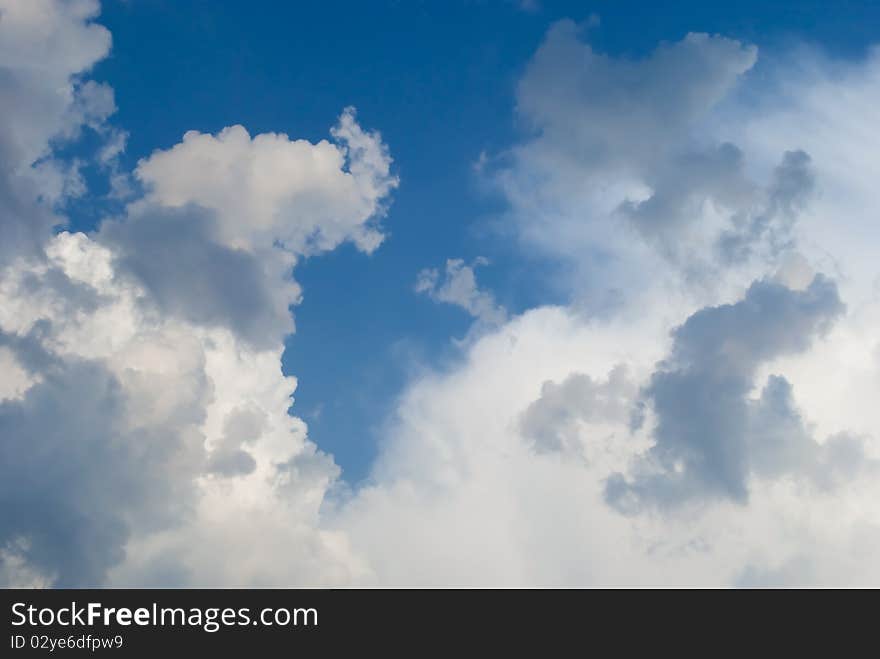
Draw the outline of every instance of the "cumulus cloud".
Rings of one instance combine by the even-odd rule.
[[[290,276],[298,258],[332,249],[347,239],[368,253],[381,242],[380,220],[397,179],[390,173],[391,159],[378,133],[363,130],[347,108],[331,132],[333,140],[315,144],[274,134],[249,136],[243,127],[231,127],[215,136],[189,132],[180,144],[142,160],[135,172],[148,191],[90,234],[51,231],[64,222],[63,202],[73,189],[58,186],[56,173],[72,166],[54,156],[57,140],[77,140],[84,129],[96,131],[104,141],[95,158],[110,176],[126,177],[117,164],[125,133],[105,124],[116,105],[110,87],[87,78],[89,68],[109,51],[109,32],[95,24],[97,2],[0,3],[0,102],[10,109],[0,118],[0,148],[4,154],[0,214],[4,236],[0,275],[0,430],[0,574],[7,584],[31,585],[313,583],[346,582],[365,568],[348,551],[345,536],[320,529],[317,511],[340,471],[308,438],[304,422],[288,414],[297,380],[280,372],[283,337],[293,329],[289,307],[299,302],[299,288]],[[249,539],[264,537],[258,552]],[[229,550],[218,558],[217,545]]]
[[[751,472],[785,472],[787,468],[799,468],[798,460],[774,460],[773,446],[796,446],[800,440],[808,451],[814,442],[801,431],[788,427],[792,414],[785,391],[786,381],[777,377],[769,382],[750,419],[749,393],[759,364],[781,354],[805,351],[816,334],[827,332],[831,322],[844,311],[834,284],[818,275],[805,291],[794,291],[774,282],[758,281],[749,288],[744,299],[736,304],[702,309],[675,330],[672,351],[652,376],[645,393],[656,415],[655,442],[632,484],[617,476],[609,483],[608,494],[612,503],[626,509],[644,499],[670,505],[687,499],[720,496],[744,503],[748,500],[748,480]],[[768,458],[777,464],[775,469],[769,469]]]
[[[528,131],[521,142],[495,157],[482,158],[478,173],[497,185],[510,207],[500,226],[514,233],[528,253],[560,263],[573,304],[529,310],[468,346],[454,369],[420,376],[409,386],[387,426],[387,440],[369,483],[337,509],[332,520],[370,560],[378,582],[437,584],[875,584],[880,577],[871,558],[879,548],[876,515],[877,415],[871,402],[880,388],[880,352],[869,328],[880,318],[874,266],[858,230],[878,208],[865,175],[872,160],[866,108],[872,107],[877,69],[873,52],[864,62],[830,64],[818,56],[799,74],[784,60],[771,86],[750,75],[757,49],[722,37],[693,34],[637,60],[604,56],[582,41],[573,22],[553,26],[518,85],[518,115]],[[742,87],[762,99],[759,108],[742,103]]]
[[[316,521],[318,507],[339,469],[306,438],[304,423],[287,414],[296,380],[280,373],[283,328],[272,314],[272,301],[259,297],[259,291],[272,291],[273,297],[293,289],[247,252],[215,244],[198,214],[208,211],[168,209],[176,229],[162,236],[148,231],[165,229],[160,212],[131,221],[144,235],[130,234],[130,227],[109,223],[93,238],[62,232],[45,245],[48,261],[16,261],[5,270],[2,285],[4,349],[17,370],[10,398],[2,404],[4,464],[9,468],[2,497],[6,514],[0,529],[9,560],[55,585],[101,584],[116,569],[123,583],[196,583],[260,581],[259,573],[275,561],[253,558],[239,525],[246,520],[255,535],[263,535],[254,524],[289,528],[270,548],[286,554],[285,577],[275,571],[261,579],[265,585],[283,577],[287,582],[322,583],[336,570],[349,570],[348,562],[328,557],[345,552],[344,541],[325,540]],[[234,572],[207,557],[222,537],[222,545],[249,555]],[[194,262],[208,268],[220,262],[220,277],[207,281],[191,269]],[[305,546],[303,563],[286,555],[294,545]],[[212,307],[224,294],[232,306]],[[176,276],[177,291],[171,290],[168,275]]]
[[[740,143],[741,136],[716,129],[757,61],[757,48],[719,35],[693,33],[676,42],[662,43],[650,54],[637,59],[611,57],[596,51],[583,37],[584,27],[567,20],[552,25],[517,87],[517,112],[528,137],[499,157],[485,176],[510,201],[505,223],[527,251],[562,266],[563,285],[575,302],[591,313],[617,312],[624,306],[653,295],[687,295],[693,310],[750,282],[797,245],[792,229],[814,187],[809,150],[793,144],[768,156],[775,160],[776,172],[759,172]]]
[[[146,198],[135,206],[152,204],[174,208],[195,204],[215,212],[218,241],[230,247],[247,248],[278,243],[293,254],[308,255],[332,249],[345,240],[351,240],[362,251],[371,252],[381,243],[382,235],[376,223],[383,211],[382,203],[399,182],[390,172],[391,159],[378,133],[365,132],[356,122],[354,108],[346,108],[332,132],[335,143],[324,140],[314,144],[304,140],[291,140],[287,135],[271,133],[251,137],[243,126],[231,126],[214,136],[192,131],[185,134],[181,143],[165,151],[158,151],[138,164],[136,175],[149,189]]]
[[[589,323],[566,309],[547,307],[516,317],[497,332],[484,336],[468,349],[463,363],[452,371],[422,377],[407,390],[387,430],[387,442],[368,484],[328,514],[328,522],[349,533],[353,547],[367,557],[374,571],[368,582],[434,585],[707,585],[757,583],[760,576],[777,583],[866,584],[880,578],[868,556],[878,548],[875,522],[863,514],[876,492],[869,441],[845,434],[816,439],[802,413],[793,408],[783,379],[771,379],[743,409],[750,472],[747,504],[717,495],[719,484],[691,500],[693,508],[638,508],[625,515],[607,501],[606,482],[652,452],[658,440],[648,418],[641,426],[632,423],[640,385],[649,387],[653,377],[643,369],[654,362],[656,347],[645,345],[644,334],[625,323]],[[682,425],[701,410],[702,398],[683,403]],[[623,358],[632,368],[626,378],[618,365]],[[764,574],[790,562],[790,570]],[[667,476],[676,486],[675,471]]]
[[[352,489],[289,409],[298,382],[281,372],[280,359],[300,291],[292,276],[298,261],[350,242],[365,253],[379,248],[382,219],[398,181],[380,134],[362,129],[353,110],[345,109],[327,139],[316,143],[232,126],[212,135],[191,130],[179,143],[142,159],[133,173],[145,192],[90,234],[52,231],[64,222],[63,201],[76,190],[77,164],[60,160],[52,145],[92,129],[104,138],[96,158],[110,177],[128,178],[117,163],[125,132],[107,124],[115,105],[111,88],[87,76],[111,44],[94,2],[6,1],[0,6],[0,131],[0,457],[0,581],[22,585],[198,585],[391,584],[470,585],[880,583],[876,482],[880,361],[873,167],[877,56],[846,66],[816,57],[789,77],[783,104],[750,76],[757,49],[721,36],[692,34],[636,60],[598,54],[568,20],[553,26],[526,69],[517,91],[517,115],[526,131],[520,142],[479,168],[507,200],[506,225],[532,257],[562,264],[571,304],[540,307],[510,316],[475,279],[478,265],[456,259],[418,274],[416,291],[469,312],[477,328],[453,365],[416,375],[400,394],[368,481]],[[744,84],[761,99],[759,112],[737,100]]]
[[[3,514],[0,530],[7,546],[18,541],[25,541],[27,564],[59,586],[102,583],[108,566],[121,560],[131,518],[143,526],[160,523],[179,514],[177,509],[190,500],[191,477],[201,449],[198,433],[189,435],[197,442],[187,442],[185,430],[192,422],[163,428],[162,422],[138,427],[127,416],[125,392],[115,377],[101,364],[67,361],[41,374],[41,381],[30,387],[20,400],[0,402],[0,433],[4,437],[2,487]],[[200,407],[193,405],[188,411],[196,416]]]
[[[201,325],[226,327],[260,348],[273,347],[294,328],[288,307],[299,302],[299,289],[290,275],[298,259],[332,249],[349,240],[364,252],[372,252],[383,239],[378,221],[384,215],[387,198],[399,181],[390,173],[391,159],[378,133],[365,131],[356,123],[354,108],[346,108],[331,131],[335,143],[323,140],[315,144],[272,132],[251,137],[242,126],[227,127],[215,136],[189,131],[182,142],[165,151],[157,151],[139,163],[134,174],[147,188],[147,195],[130,203],[124,220],[105,222],[97,239],[112,247],[121,276],[129,275],[145,288],[163,311]]]

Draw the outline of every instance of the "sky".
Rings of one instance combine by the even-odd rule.
[[[717,32],[776,48],[800,36],[846,56],[863,55],[875,34],[871,19],[880,13],[875,3],[853,4],[850,12],[831,11],[822,3],[736,3],[728,8],[716,3],[542,3],[532,8],[511,2],[257,3],[140,1],[105,3],[100,21],[115,36],[112,53],[96,65],[94,77],[113,83],[118,109],[114,120],[130,133],[125,156],[130,167],[156,149],[172,145],[191,127],[210,133],[240,122],[254,132],[279,131],[317,141],[326,135],[328,123],[344,106],[355,105],[363,123],[380,129],[404,184],[396,192],[385,223],[389,239],[369,258],[348,246],[302,264],[296,273],[305,294],[296,314],[297,334],[287,342],[284,369],[298,377],[297,406],[320,446],[333,454],[347,477],[356,482],[367,475],[383,420],[416,364],[440,367],[455,356],[447,349],[451,338],[466,334],[470,318],[459,310],[434,305],[413,293],[415,272],[443,264],[447,258],[491,259],[480,275],[509,309],[520,311],[544,302],[565,302],[567,293],[531,283],[531,266],[521,263],[522,253],[489,226],[504,205],[472,175],[481,153],[501,153],[523,131],[513,113],[515,83],[552,22],[567,18],[602,23],[590,36],[598,49],[619,55],[638,56],[651,51],[659,41],[679,39],[689,31]],[[80,221],[86,226],[98,219],[87,205]],[[332,25],[331,31],[303,29],[310,25]]]
[[[874,332],[880,313],[876,108],[880,81],[880,6],[872,2],[573,2],[490,0],[295,3],[144,0],[0,0],[0,583],[50,586],[535,585],[877,585],[880,574],[870,558],[880,547],[878,494],[880,351]]]

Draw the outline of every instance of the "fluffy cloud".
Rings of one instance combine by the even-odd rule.
[[[84,82],[79,76],[109,52],[111,38],[108,30],[90,21],[98,12],[97,0],[77,0],[67,3],[58,3],[51,0],[9,0],[0,4],[0,126],[0,227],[4,235],[0,247],[0,263],[22,252],[39,255],[42,243],[54,225],[64,222],[55,213],[53,204],[64,191],[66,181],[77,172],[52,160],[49,141],[74,138],[84,126],[98,126],[114,109],[112,90],[93,81]]]
[[[396,179],[390,172],[391,159],[378,134],[362,130],[348,108],[332,131],[333,140],[314,144],[273,134],[250,136],[239,126],[212,136],[188,132],[182,143],[142,160],[135,173],[148,192],[90,234],[50,231],[63,221],[63,192],[51,175],[68,165],[53,160],[53,140],[73,140],[87,126],[107,138],[98,156],[110,177],[120,174],[113,163],[124,143],[123,133],[104,123],[114,108],[112,89],[84,78],[92,64],[108,52],[109,33],[92,22],[98,10],[96,2],[41,2],[0,4],[0,48],[5,53],[0,98],[12,108],[0,121],[0,143],[4,149],[3,202],[4,259],[0,263],[0,355],[4,368],[0,390],[0,512],[0,571],[6,583],[78,586],[108,583],[323,583],[349,580],[364,567],[348,551],[344,536],[320,529],[317,512],[339,469],[308,440],[304,423],[288,414],[297,381],[280,373],[283,337],[293,329],[289,308],[300,300],[291,272],[298,258],[331,249],[347,239],[369,252],[382,241],[378,223]],[[250,539],[263,538],[259,552]]]
[[[876,264],[867,263],[874,229],[858,232],[878,208],[865,174],[871,168],[867,109],[876,89],[876,55],[863,62],[830,64],[818,55],[796,76],[789,61],[776,62],[783,99],[748,75],[758,56],[754,48],[717,36],[691,35],[636,61],[601,56],[579,38],[577,26],[564,21],[552,28],[519,83],[517,111],[530,132],[523,141],[480,167],[510,204],[504,223],[529,252],[561,267],[572,305],[531,310],[466,347],[462,362],[449,372],[426,374],[411,384],[387,427],[388,439],[369,484],[336,509],[334,520],[370,560],[379,582],[438,584],[867,584],[880,580],[872,558],[880,546],[876,513],[877,415],[872,401],[880,390],[880,353],[869,329],[877,319]],[[762,99],[758,110],[741,102],[744,87]]]
[[[135,174],[148,189],[146,196],[130,204],[125,220],[106,222],[97,239],[113,247],[118,269],[134,278],[166,312],[200,325],[226,327],[258,347],[271,348],[294,329],[288,308],[299,301],[299,289],[290,277],[298,257],[322,253],[349,239],[362,251],[372,252],[383,239],[378,223],[388,194],[397,186],[397,178],[390,173],[391,159],[378,134],[364,131],[355,120],[354,109],[347,108],[331,132],[336,142],[293,140],[282,134],[262,134],[251,138],[242,126],[227,127],[215,136],[190,131],[172,149],[156,152],[138,164]]]
[[[461,307],[484,327],[491,327],[503,322],[508,314],[495,300],[492,294],[479,288],[476,280],[475,267],[488,264],[488,260],[481,257],[476,259],[472,265],[466,265],[462,259],[448,259],[443,274],[433,268],[424,269],[418,273],[415,288],[416,292],[428,295],[433,300]]]
[[[740,288],[760,276],[793,244],[792,229],[814,187],[811,155],[795,143],[762,156],[771,157],[775,171],[758,173],[733,132],[720,132],[717,127],[757,61],[757,48],[718,35],[690,34],[680,41],[662,44],[642,59],[613,58],[595,51],[582,37],[587,27],[563,20],[552,27],[524,73],[517,90],[517,113],[531,136],[490,161],[488,177],[510,203],[506,223],[526,250],[556,265],[566,279],[561,283],[576,303],[591,313],[620,312],[620,305],[635,305],[655,295],[688,297],[692,310],[726,296],[730,300]]]
[[[362,251],[371,252],[381,243],[382,235],[375,222],[381,215],[381,203],[398,182],[390,172],[390,158],[377,133],[367,133],[356,123],[354,109],[347,108],[332,131],[336,144],[326,141],[312,144],[305,140],[291,140],[284,134],[261,134],[252,138],[242,126],[228,127],[215,136],[191,131],[185,134],[181,143],[166,151],[159,151],[137,165],[136,176],[150,189],[146,199],[141,203],[176,208],[194,204],[213,211],[216,216],[217,240],[230,247],[246,249],[278,243],[294,254],[313,254],[332,249],[345,240],[352,240]]]
[[[283,329],[272,314],[273,300],[259,297],[259,291],[272,291],[273,296],[297,290],[249,253],[215,244],[198,208],[154,210],[149,217],[107,222],[95,236],[61,233],[44,243],[45,259],[19,259],[4,269],[0,290],[3,357],[12,363],[12,378],[4,377],[5,400],[0,404],[4,473],[2,535],[6,563],[18,577],[61,585],[101,584],[109,577],[121,583],[157,583],[322,582],[341,579],[358,561],[345,559],[345,542],[318,529],[317,510],[339,469],[307,439],[304,423],[288,414],[296,381],[280,373]],[[269,528],[286,529],[264,545],[271,554],[257,558],[248,537],[264,537]],[[191,265],[214,266],[221,265],[220,280],[195,277]],[[217,543],[244,556],[233,572],[227,557],[215,557]],[[180,290],[172,291],[161,265],[168,264]],[[238,306],[212,307],[223,293]],[[271,567],[282,553],[286,556],[283,573]],[[289,554],[291,546],[302,546],[302,562]]]
[[[791,409],[789,384],[779,375],[771,379],[755,404],[748,400],[759,364],[781,354],[806,351],[814,335],[825,333],[843,309],[834,285],[818,275],[805,291],[794,291],[776,282],[755,282],[737,304],[701,309],[673,332],[674,341],[671,353],[652,376],[645,393],[656,415],[655,444],[640,467],[634,483],[628,483],[616,475],[609,484],[608,495],[613,504],[626,509],[646,499],[666,506],[693,498],[726,497],[745,504],[748,499],[748,480],[751,472],[775,474],[804,468],[797,454],[799,443],[805,453],[816,447],[800,426],[797,412]]]
[[[103,582],[108,567],[122,559],[132,524],[148,529],[181,517],[191,503],[195,476],[200,468],[203,438],[200,428],[209,391],[190,337],[179,331],[162,331],[148,325],[138,329],[130,291],[114,287],[108,256],[83,236],[61,233],[45,246],[47,261],[15,262],[3,272],[2,298],[4,311],[1,323],[17,364],[30,375],[30,385],[2,402],[3,492],[3,520],[0,531],[6,550],[20,554],[29,567],[51,583],[68,586]]]
[[[877,522],[870,516],[877,487],[861,441],[816,441],[809,432],[809,422],[793,410],[785,383],[774,378],[743,412],[755,430],[747,436],[758,478],[749,480],[748,504],[712,496],[692,499],[691,506],[623,515],[607,503],[606,483],[637,460],[649,459],[656,444],[649,408],[643,425],[634,428],[631,412],[639,412],[638,386],[649,386],[659,350],[645,342],[643,330],[625,323],[589,322],[562,308],[542,308],[518,317],[470,347],[463,364],[449,373],[424,376],[408,390],[388,428],[388,442],[368,485],[338,507],[329,520],[348,532],[355,549],[369,557],[375,583],[456,585],[582,585],[855,584],[876,583],[880,576],[870,556],[880,548]],[[621,372],[619,363],[630,364],[630,374]],[[699,411],[698,400],[687,413]]]

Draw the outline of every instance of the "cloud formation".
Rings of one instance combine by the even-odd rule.
[[[479,257],[469,266],[461,259],[448,259],[443,273],[434,268],[427,268],[420,271],[417,276],[415,291],[427,295],[433,300],[462,308],[469,314],[483,327],[492,327],[504,322],[507,316],[506,310],[497,303],[491,293],[478,287],[475,272],[476,267],[489,264],[485,258]]]
[[[577,25],[564,21],[551,28],[519,84],[517,111],[529,133],[499,156],[484,158],[480,169],[510,206],[500,225],[515,235],[526,252],[559,266],[572,302],[564,307],[541,307],[519,315],[467,347],[455,368],[418,377],[401,398],[370,483],[336,511],[336,522],[375,566],[378,581],[395,583],[512,585],[593,584],[867,584],[880,578],[869,557],[880,548],[876,512],[877,417],[869,400],[880,388],[877,342],[869,333],[880,307],[870,284],[877,276],[853,241],[858,225],[878,208],[863,173],[866,157],[861,139],[841,140],[851,120],[866,128],[877,57],[835,68],[822,64],[797,76],[781,101],[748,74],[757,60],[757,49],[719,36],[691,35],[636,61],[599,54],[581,39]],[[741,103],[743,86],[764,99],[759,109]],[[835,232],[833,257],[820,241]],[[407,538],[404,546],[389,547],[386,537]],[[833,171],[825,156],[852,169]],[[790,63],[781,62],[780,79],[791,72]]]
[[[475,280],[482,261],[451,260],[417,274],[416,291],[469,312],[476,328],[452,364],[412,376],[386,422],[378,458],[366,482],[352,487],[289,411],[297,382],[281,372],[280,359],[301,292],[293,277],[298,262],[349,242],[366,254],[380,248],[383,218],[398,181],[381,134],[361,128],[352,109],[343,110],[328,139],[316,143],[232,125],[213,135],[190,130],[179,143],[141,160],[131,174],[145,190],[89,234],[63,231],[65,200],[84,192],[76,164],[62,159],[54,147],[92,131],[102,143],[95,157],[121,192],[129,175],[118,166],[125,133],[113,124],[113,89],[88,74],[110,48],[110,34],[96,23],[97,2],[0,1],[0,331],[0,581],[14,585],[382,585],[880,584],[876,478],[880,421],[873,403],[880,388],[874,179],[877,55],[835,68],[820,56],[777,64],[790,77],[783,103],[751,76],[758,49],[725,37],[693,33],[638,60],[598,53],[570,20],[553,25],[517,85],[517,114],[525,131],[518,142],[480,167],[508,206],[502,223],[537,264],[557,266],[570,302],[510,314]],[[761,100],[758,110],[739,101],[743,85]]]
[[[38,256],[42,245],[54,225],[64,223],[52,207],[65,190],[65,184],[75,172],[51,157],[50,140],[64,141],[75,138],[83,128],[97,126],[115,109],[111,89],[93,81],[83,81],[78,77],[108,53],[111,41],[109,31],[91,20],[99,11],[98,0],[77,0],[67,3],[58,3],[51,0],[35,0],[31,2],[5,2],[0,9],[0,113],[3,117],[0,127],[0,228],[4,234],[0,246],[0,263],[22,253]]]
[[[336,582],[359,567],[356,559],[347,559],[345,541],[318,528],[317,511],[339,469],[308,440],[304,423],[288,414],[296,381],[280,372],[284,336],[294,330],[289,308],[299,301],[299,288],[290,276],[298,258],[330,250],[347,240],[369,253],[382,241],[378,223],[397,180],[390,172],[391,159],[378,133],[363,131],[348,108],[331,131],[333,140],[315,144],[275,134],[249,136],[241,126],[226,129],[215,136],[189,132],[180,144],[142,160],[135,171],[147,192],[90,234],[51,231],[63,222],[64,189],[56,181],[68,163],[52,160],[55,140],[74,140],[87,128],[105,140],[96,158],[106,165],[125,144],[108,120],[115,107],[111,88],[86,78],[90,67],[109,50],[109,33],[94,23],[97,2],[41,2],[0,4],[0,42],[4,58],[0,97],[12,108],[0,121],[4,158],[2,222],[4,237],[0,277],[0,356],[5,367],[0,388],[0,451],[4,460],[0,496],[0,571],[7,583],[85,586],[113,582],[134,584]],[[258,556],[248,538],[267,536],[272,528],[285,530],[263,544],[273,560]],[[215,557],[217,544],[228,547],[228,556]],[[293,546],[302,546],[301,561],[289,554]],[[271,568],[284,553],[284,568]],[[108,177],[121,174],[108,164]],[[237,568],[231,555],[243,554]]]
[[[799,427],[789,427],[798,414],[792,410],[785,379],[777,376],[769,381],[757,404],[748,400],[759,364],[780,355],[806,350],[815,336],[827,333],[831,324],[844,310],[833,283],[818,275],[805,291],[794,291],[776,282],[760,281],[752,285],[740,303],[702,309],[673,331],[673,344],[670,356],[661,362],[644,392],[656,416],[655,443],[642,463],[632,484],[615,475],[609,483],[607,492],[611,503],[626,510],[644,500],[666,506],[690,499],[718,496],[746,504],[750,473],[782,473],[801,466],[795,452],[799,439],[807,452],[814,444]]]
[[[391,159],[378,134],[364,131],[356,122],[354,108],[346,108],[331,133],[336,143],[323,140],[315,144],[302,140],[291,140],[287,135],[270,133],[251,137],[243,126],[226,127],[215,136],[189,131],[183,137],[183,141],[166,151],[158,151],[139,163],[135,174],[149,189],[146,199],[135,205],[150,204],[173,208],[194,204],[215,212],[217,241],[232,248],[253,248],[278,243],[294,255],[311,255],[332,249],[349,239],[362,251],[371,252],[381,243],[382,235],[376,224],[383,211],[382,202],[399,182],[390,172]]]

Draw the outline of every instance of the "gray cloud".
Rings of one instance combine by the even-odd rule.
[[[542,140],[553,143],[560,153],[569,153],[584,165],[591,163],[596,166],[617,164],[637,168],[641,161],[651,167],[668,148],[680,148],[683,135],[724,97],[742,73],[751,68],[757,58],[757,49],[723,37],[692,33],[679,42],[661,44],[648,59],[636,60],[610,57],[597,52],[578,38],[579,27],[571,21],[563,20],[551,27],[544,42],[530,63],[517,91],[518,108],[530,123],[541,132]]]
[[[258,255],[248,250],[231,248],[216,242],[213,212],[193,204],[180,208],[150,207],[124,221],[107,222],[101,228],[99,239],[115,251],[118,272],[133,275],[149,292],[162,311],[201,325],[227,327],[255,346],[263,348],[275,346],[293,327],[288,305],[293,299],[289,293],[292,283],[284,281],[285,271],[269,253]]]
[[[612,370],[605,381],[596,380],[585,374],[575,372],[559,383],[548,381],[542,385],[540,398],[532,403],[520,417],[520,427],[524,436],[532,440],[537,452],[565,451],[571,448],[576,436],[576,428],[571,428],[579,421],[617,423],[627,420],[633,411],[632,405],[637,389],[624,366],[620,365]]]
[[[106,54],[110,45],[109,31],[90,21],[99,10],[97,2],[47,4],[39,8],[40,20],[34,20],[26,2],[20,5],[4,3],[0,10],[0,165],[0,229],[4,238],[0,243],[0,263],[14,256],[41,257],[43,243],[51,234],[52,227],[65,221],[53,208],[64,182],[64,166],[51,160],[50,141],[74,139],[85,125],[97,129],[115,109],[112,90],[105,85],[81,79],[81,75]]]
[[[678,42],[662,42],[652,53],[640,58],[615,57],[596,51],[581,35],[582,26],[562,20],[551,27],[517,88],[517,110],[525,125],[534,131],[527,141],[511,149],[492,175],[511,203],[510,222],[530,251],[550,256],[567,279],[579,306],[592,315],[607,315],[662,278],[674,278],[701,294],[717,285],[722,271],[752,254],[752,235],[762,232],[756,217],[766,213],[768,189],[747,175],[746,156],[737,144],[715,138],[709,131],[719,112],[757,60],[757,48],[717,35],[690,33]],[[718,258],[720,235],[730,233],[728,251],[739,258]]]
[[[40,373],[41,381],[29,388],[21,400],[0,401],[0,547],[22,554],[27,564],[47,576],[59,587],[92,586],[102,584],[107,570],[122,559],[134,518],[142,528],[166,523],[183,515],[191,498],[191,480],[185,477],[198,469],[201,459],[201,436],[193,429],[199,418],[191,418],[187,424],[132,428],[126,422],[129,403],[118,382],[104,367],[93,361],[56,361]]]
[[[257,410],[240,408],[235,410],[228,415],[224,424],[223,434],[209,454],[206,471],[218,476],[233,476],[250,474],[256,467],[256,463],[252,455],[244,448],[248,445],[255,443],[264,430],[266,421],[265,414]]]
[[[104,300],[97,290],[84,282],[72,280],[64,271],[57,267],[51,266],[38,276],[32,272],[25,273],[20,283],[20,294],[27,296],[50,292],[63,308],[66,313],[77,311],[88,313],[94,312]]]
[[[33,179],[22,175],[20,158],[14,153],[13,148],[4,137],[0,128],[0,230],[4,236],[0,244],[0,264],[19,256],[42,257],[42,245],[50,235],[53,226],[62,222],[62,218],[58,217],[48,203],[40,198],[40,191]]]
[[[815,441],[794,402],[791,384],[782,376],[770,376],[758,400],[749,402],[748,417],[748,436],[751,468],[758,477],[773,478],[787,474],[798,474],[809,480],[814,486],[824,490],[830,490],[853,480],[864,472],[876,470],[876,461],[866,457],[866,446],[863,438],[846,433],[840,433],[828,438],[821,444]]]
[[[743,172],[743,154],[736,145],[725,143],[715,148],[689,152],[673,156],[669,166],[646,172],[646,181],[652,189],[652,194],[641,202],[625,201],[619,209],[639,230],[643,235],[668,251],[675,243],[674,238],[685,226],[701,216],[701,206],[706,199],[712,199],[722,206],[731,209],[738,209],[748,204],[755,195],[755,186],[748,181]]]
[[[819,274],[805,291],[796,291],[768,280],[753,283],[742,302],[699,310],[673,333],[674,342],[670,356],[659,365],[644,393],[656,415],[655,443],[644,460],[636,462],[633,478],[627,482],[620,473],[609,479],[606,495],[612,504],[624,510],[645,504],[672,505],[697,497],[717,497],[744,503],[748,497],[748,481],[751,474],[770,476],[805,467],[822,474],[830,466],[847,471],[851,440],[837,439],[820,449],[814,446],[793,408],[787,382],[780,378],[771,378],[756,404],[747,399],[759,364],[775,357],[802,351],[844,311],[834,283]]]
[[[786,152],[774,172],[773,178],[765,194],[764,207],[753,213],[741,212],[732,214],[734,227],[721,233],[718,242],[718,247],[724,262],[730,264],[743,261],[750,257],[756,248],[763,247],[775,256],[794,244],[790,231],[799,213],[805,207],[815,188],[815,177],[810,156],[802,150]]]
[[[781,152],[779,165],[767,181],[754,177],[751,157],[728,134],[718,139],[718,128],[757,59],[757,48],[719,35],[692,33],[679,41],[661,43],[652,53],[636,58],[606,55],[593,48],[575,23],[562,20],[551,27],[517,87],[517,112],[533,134],[498,160],[500,168],[486,168],[511,203],[510,224],[530,251],[551,257],[580,308],[592,315],[608,315],[659,281],[673,282],[704,300],[710,299],[730,269],[747,272],[750,278],[781,260],[794,246],[793,225],[815,186],[811,161],[804,151]]]

